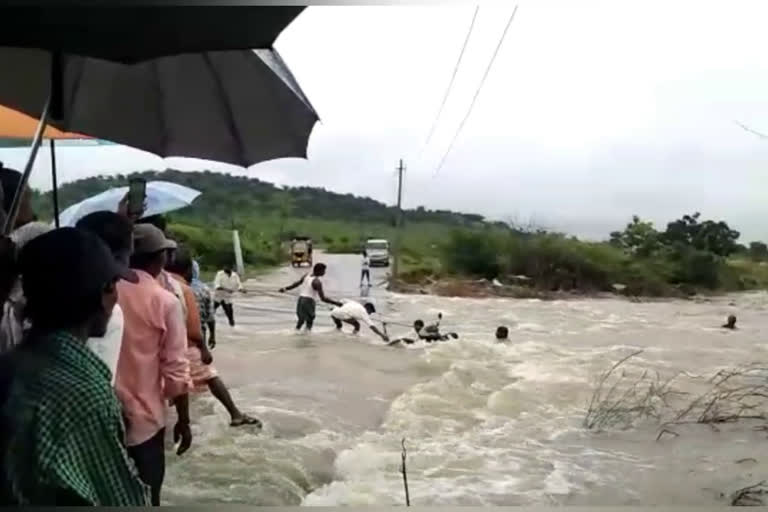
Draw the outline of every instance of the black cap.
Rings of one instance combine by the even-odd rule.
[[[63,299],[70,293],[77,295],[95,293],[116,279],[122,279],[134,283],[138,282],[138,276],[127,267],[117,261],[105,243],[99,238],[87,231],[69,227],[65,227],[40,235],[25,245],[19,257],[24,291],[26,298],[31,299],[37,294],[45,294]]]

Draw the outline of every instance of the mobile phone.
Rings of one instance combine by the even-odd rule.
[[[132,216],[139,215],[143,212],[146,195],[146,180],[139,178],[134,178],[129,181],[128,202],[127,206],[128,214]]]

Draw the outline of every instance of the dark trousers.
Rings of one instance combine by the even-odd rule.
[[[298,297],[296,313],[298,320],[296,325],[296,329],[299,330],[306,324],[307,330],[311,330],[315,319],[315,315],[316,305],[315,300],[309,297]]]
[[[148,440],[141,444],[127,447],[127,452],[136,465],[141,480],[151,488],[151,502],[152,506],[160,506],[160,495],[165,473],[165,449],[164,445],[165,429],[161,429],[158,433]]]
[[[370,284],[370,273],[369,269],[365,268],[367,269],[362,269],[361,276],[361,285],[363,281],[363,280],[367,280],[367,283]]]
[[[235,326],[233,307],[232,303],[230,303],[223,301],[219,301],[214,303],[214,314],[220,305],[222,307],[229,322],[229,325],[233,327]]]

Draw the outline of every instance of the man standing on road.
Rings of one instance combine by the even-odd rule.
[[[238,274],[234,272],[231,265],[227,265],[223,270],[219,271],[215,277],[214,284],[215,299],[214,308],[214,315],[219,306],[223,308],[228,319],[230,327],[234,327],[235,323],[232,300],[233,293],[244,290]]]
[[[290,285],[279,290],[282,293],[295,288],[300,287],[296,311],[298,319],[296,326],[296,331],[301,330],[306,324],[306,330],[311,331],[316,315],[316,302],[317,298],[324,302],[338,307],[342,306],[342,304],[325,296],[321,279],[326,274],[326,265],[322,263],[317,263],[314,267],[312,273],[307,274],[297,281]]]
[[[338,330],[341,331],[343,322],[353,326],[353,334],[359,333],[362,324],[367,326],[385,342],[389,341],[388,336],[379,330],[372,322],[370,316],[376,312],[374,305],[368,301],[364,306],[357,302],[353,301],[343,301],[343,304],[339,307],[334,308],[331,312],[331,317]]]
[[[124,317],[123,340],[116,373],[116,391],[122,403],[128,427],[126,438],[129,454],[135,462],[141,478],[151,489],[152,504],[158,507],[165,473],[165,429],[167,418],[167,400],[174,400],[178,418],[174,431],[174,442],[180,443],[176,453],[181,456],[190,446],[192,441],[188,405],[188,393],[191,387],[190,368],[187,356],[187,337],[181,303],[174,294],[163,288],[157,279],[166,264],[168,249],[172,247],[161,230],[150,224],[136,224],[134,228],[134,251],[131,257],[131,266],[140,281],[136,284],[118,282],[119,301]]]
[[[370,259],[367,253],[367,251],[363,250],[362,255],[362,265],[360,286],[363,287],[363,280],[367,280],[368,287],[371,283],[370,276]]]

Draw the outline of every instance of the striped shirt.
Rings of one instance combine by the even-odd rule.
[[[47,506],[60,504],[106,506],[149,506],[148,489],[140,480],[124,446],[124,431],[119,402],[111,385],[109,369],[85,344],[63,331],[26,342],[3,359],[2,378],[2,429],[0,433],[0,499],[3,504]]]

